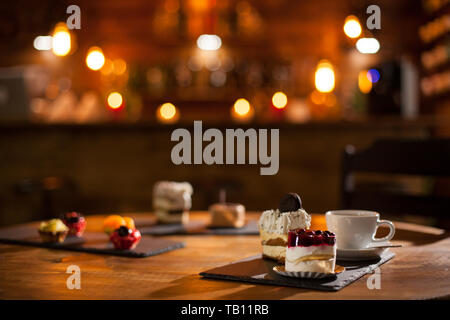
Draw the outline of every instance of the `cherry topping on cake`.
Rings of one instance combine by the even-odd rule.
[[[289,231],[288,238],[288,247],[300,246],[309,247],[309,246],[330,245],[334,245],[336,241],[334,233],[328,231],[314,230],[297,229]]]
[[[314,244],[314,236],[306,233],[299,236],[299,238],[298,245],[303,246],[310,246]]]
[[[336,243],[336,239],[334,233],[329,233],[324,235],[324,240],[323,238],[324,243],[328,244],[329,245],[334,245]]]
[[[302,204],[301,199],[298,194],[294,193],[289,193],[284,196],[281,199],[279,203],[279,211],[282,212],[288,212],[297,211],[297,210],[302,208]]]

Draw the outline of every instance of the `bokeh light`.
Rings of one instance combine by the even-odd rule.
[[[367,76],[372,83],[375,83],[379,81],[380,77],[380,73],[375,69],[371,69],[367,71]]]
[[[240,116],[246,116],[250,111],[250,104],[246,99],[242,98],[239,98],[234,104],[233,108],[235,113]]]
[[[318,90],[313,90],[310,95],[310,99],[314,104],[319,105],[324,103],[325,101],[325,94],[322,93],[317,91]]]
[[[179,117],[179,112],[175,106],[171,103],[163,103],[157,110],[157,117],[160,122],[167,123],[172,123],[177,121]]]
[[[285,94],[282,92],[277,92],[273,95],[272,100],[273,106],[278,109],[282,109],[286,107],[288,100],[286,94]]]
[[[40,36],[36,37],[33,43],[34,48],[37,50],[51,50],[52,48],[52,44],[53,40],[52,36]]]
[[[373,38],[360,38],[356,43],[356,47],[359,52],[365,54],[373,54],[378,52],[380,48],[380,45],[377,39]]]
[[[121,107],[123,102],[123,98],[121,94],[118,92],[113,92],[109,94],[107,98],[108,106],[113,109],[117,109]]]
[[[69,31],[64,23],[58,23],[55,27],[52,38],[52,50],[55,55],[60,56],[65,56],[70,53],[71,47],[71,36]]]
[[[358,85],[359,89],[361,92],[366,94],[370,92],[372,88],[372,83],[368,76],[369,75],[367,70],[364,70],[360,72],[358,76]]]
[[[105,59],[105,62],[102,68],[101,69],[101,73],[104,75],[108,75],[112,74],[114,70],[113,61],[112,61],[109,59]]]
[[[362,31],[362,29],[359,21],[357,17],[352,15],[351,15],[346,18],[345,23],[343,28],[346,35],[351,38],[356,38],[360,36]]]
[[[116,75],[121,75],[125,73],[127,68],[127,66],[126,62],[122,59],[115,59],[113,62],[113,70]]]
[[[96,71],[101,69],[105,63],[105,57],[102,51],[99,47],[91,47],[88,51],[88,53],[86,57],[86,63],[88,67],[92,70]]]
[[[212,34],[203,34],[198,37],[197,41],[197,45],[201,50],[210,51],[218,50],[221,47],[222,43],[221,39],[219,36]]]
[[[324,92],[324,93],[333,91],[335,86],[335,76],[333,66],[328,61],[324,60],[322,60],[318,65],[315,74],[315,83],[316,89],[320,92]]]

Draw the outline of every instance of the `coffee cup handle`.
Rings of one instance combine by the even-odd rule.
[[[375,234],[372,238],[372,241],[375,242],[381,242],[388,241],[392,239],[395,233],[395,228],[394,224],[390,221],[386,220],[381,220],[377,221],[377,228],[382,225],[386,225],[388,226],[390,230],[388,235],[382,238],[375,238]]]

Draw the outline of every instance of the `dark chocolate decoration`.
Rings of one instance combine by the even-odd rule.
[[[299,195],[295,193],[289,193],[282,197],[280,201],[279,206],[279,211],[282,212],[287,212],[296,211],[302,207],[301,199]]]

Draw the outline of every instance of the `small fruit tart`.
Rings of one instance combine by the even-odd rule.
[[[141,234],[139,230],[129,228],[125,226],[121,226],[113,232],[110,236],[110,241],[114,244],[115,249],[122,250],[127,250],[134,249],[139,242],[141,238]]]
[[[60,219],[53,219],[47,221],[41,222],[40,226],[38,230],[39,233],[43,242],[50,243],[63,243],[68,233],[69,229]]]
[[[69,235],[72,235],[77,237],[81,237],[86,227],[86,221],[84,217],[79,213],[75,212],[69,212],[65,213],[62,220],[64,223],[69,229]]]

